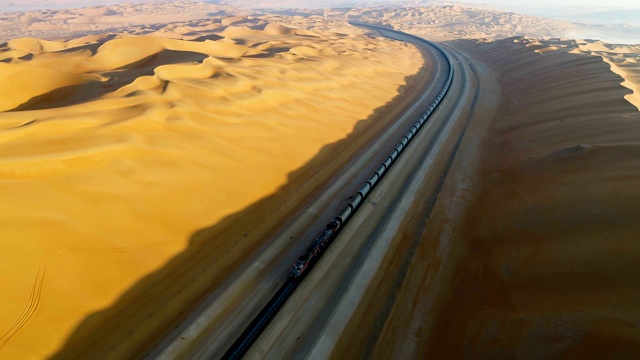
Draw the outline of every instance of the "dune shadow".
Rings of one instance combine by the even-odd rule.
[[[127,65],[118,68],[115,70],[152,70],[159,66],[166,65],[170,65],[184,63],[201,63],[210,56],[199,52],[171,50],[165,50],[159,52]]]
[[[271,13],[284,16],[292,16],[290,17],[299,16],[305,18],[305,19],[311,16],[322,16],[324,11],[320,10],[311,10],[307,12],[308,11],[285,10],[276,9],[274,10],[270,10]]]
[[[207,16],[210,17],[224,16],[229,15],[229,12],[225,10],[218,10],[220,11],[211,12],[207,13]],[[218,21],[219,23],[219,20]]]
[[[62,87],[40,95],[33,97],[26,102],[8,111],[26,111],[58,108],[88,102],[97,99],[122,87],[130,84],[140,77],[154,75],[157,66],[185,63],[201,63],[210,56],[201,53],[169,50],[163,50],[162,52],[152,55],[138,61],[110,71],[101,72],[100,75],[109,79],[105,81],[92,81],[80,84]]]
[[[290,51],[292,49],[289,47],[284,46],[286,47],[274,47],[266,49],[261,51],[264,53],[258,54],[244,56],[247,58],[269,58],[281,53],[285,53]]]
[[[73,47],[59,51],[58,53],[71,53],[81,51],[88,50],[94,55],[96,54],[98,49],[107,42],[117,37],[117,34],[110,34],[96,42],[84,45]]]
[[[216,34],[213,34],[209,35],[204,35],[196,38],[190,41],[192,41],[203,42],[207,40],[215,41],[219,40],[224,39],[224,37]],[[185,36],[189,36],[203,33],[199,31],[200,32],[192,32],[184,34]]]
[[[364,137],[376,138],[390,127],[391,123],[377,121],[383,116],[399,113],[398,101],[410,101],[404,96],[420,76],[425,77],[427,65],[414,75],[405,77],[405,85],[398,87],[398,95],[384,105],[375,109],[370,116],[357,122],[350,134],[341,140],[326,145],[307,163],[300,168],[288,174],[287,182],[274,193],[263,198],[244,209],[228,216],[217,223],[194,232],[189,238],[187,247],[183,251],[166,262],[164,266],[147,275],[122,294],[111,306],[86,317],[75,329],[52,359],[139,358],[144,357],[201,305],[204,300],[250,264],[262,253],[287,226],[297,214],[303,213],[311,200],[321,196],[329,181],[344,169],[350,156],[357,156],[361,150],[354,143],[361,144]],[[306,244],[310,239],[290,239],[290,246]],[[346,199],[334,199],[339,207]]]
[[[152,24],[148,25],[143,25],[139,28],[145,31],[149,31],[154,32],[167,27],[167,24]]]

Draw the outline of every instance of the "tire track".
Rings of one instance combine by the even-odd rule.
[[[139,250],[161,246],[174,245],[180,243],[179,241],[167,241],[163,242],[158,242],[143,244],[132,246],[118,247],[109,249],[83,248],[73,245],[67,245],[57,246],[47,251],[40,262],[31,290],[29,297],[24,308],[18,317],[0,337],[0,351],[10,341],[14,338],[17,333],[27,324],[38,308],[40,301],[44,279],[49,262],[54,255],[59,254],[113,254]]]

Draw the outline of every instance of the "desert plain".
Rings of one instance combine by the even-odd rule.
[[[434,5],[382,8],[255,10],[223,3],[147,2],[15,11],[0,14],[0,250],[0,359],[134,358],[161,353],[193,319],[195,309],[209,301],[223,313],[252,295],[228,291],[246,267],[264,266],[259,257],[282,238],[293,253],[309,242],[287,231],[292,217],[321,214],[313,205],[333,179],[354,166],[360,153],[390,130],[401,109],[408,106],[435,76],[436,66],[422,48],[348,23],[372,23],[440,42],[476,80],[456,83],[453,91],[462,95],[475,85],[478,102],[467,115],[470,122],[429,215],[406,220],[372,282],[331,349],[320,349],[323,330],[305,332],[307,348],[261,344],[249,357],[311,356],[317,352],[336,358],[369,356],[379,358],[584,358],[589,356],[631,358],[640,356],[640,245],[640,191],[640,46],[574,38],[580,25],[493,10]],[[246,288],[272,287],[286,277],[286,266],[263,281],[243,279]],[[409,252],[411,261],[392,292],[389,286],[395,266]],[[323,218],[307,231],[322,229]],[[411,200],[415,206],[426,201],[418,196]],[[222,318],[208,327],[225,327]],[[385,307],[372,299],[386,298]]]

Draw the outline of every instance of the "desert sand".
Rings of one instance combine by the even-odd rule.
[[[585,38],[604,39],[610,42],[640,43],[640,28],[630,25],[602,25],[575,23],[495,10],[475,4],[470,7],[455,5],[444,5],[437,1],[427,0],[408,2],[396,1],[396,6],[381,4],[371,8],[354,8],[352,4],[345,6],[338,1],[321,3],[325,8],[310,5],[305,9],[305,2],[295,1],[288,2],[260,1],[220,1],[221,6],[195,1],[136,1],[131,4],[119,4],[117,0],[102,1],[103,6],[95,6],[96,1],[88,2],[83,6],[94,5],[80,9],[73,9],[73,0],[50,0],[46,6],[33,0],[23,2],[18,9],[12,10],[11,3],[4,8],[0,4],[0,41],[26,36],[50,40],[75,34],[76,37],[94,33],[115,32],[138,33],[143,30],[148,32],[171,23],[182,21],[196,21],[212,15],[217,16],[225,15],[229,16],[244,15],[279,17],[284,16],[287,23],[301,29],[312,27],[316,30],[346,31],[344,20],[362,22],[381,25],[412,33],[431,40],[440,41],[471,38],[505,38],[515,36],[527,36],[539,39],[558,38]]]
[[[92,3],[84,4],[84,7],[74,7],[63,1],[52,1],[51,6],[41,5],[40,8],[15,11],[6,10],[0,14],[0,42],[21,37],[31,37],[48,40],[61,39],[70,39],[92,34],[102,34],[112,32],[127,34],[141,34],[142,31],[151,32],[168,25],[179,26],[189,26],[189,23],[179,23],[204,19],[212,15],[231,17],[239,15],[246,15],[247,11],[232,8],[228,6],[216,6],[200,2],[188,1],[162,2],[155,1],[135,2],[112,1],[110,5],[104,6],[105,2],[100,1],[103,5],[88,6]]]
[[[287,176],[317,155],[321,148],[348,135],[357,123],[394,98],[400,86],[422,66],[422,56],[411,46],[389,40],[362,36],[354,29],[354,35],[298,30],[257,18],[224,16],[148,34],[105,34],[60,41],[48,41],[31,38],[12,39],[0,48],[2,85],[0,151],[1,197],[2,276],[0,358],[45,358],[57,352],[80,322],[91,314],[110,306],[123,292],[186,248],[193,232],[213,224],[271,194],[288,181]]]
[[[324,15],[392,27],[396,29],[410,32],[435,41],[468,38],[503,38],[515,36],[531,36],[537,38],[553,37],[576,38],[599,38],[610,42],[633,43],[640,43],[640,27],[631,23],[610,24],[615,17],[597,20],[593,19],[586,23],[551,19],[547,18],[497,10],[490,5],[484,5],[480,2],[472,3],[456,1],[416,0],[411,1],[393,0],[371,3],[367,5],[344,1],[322,1],[327,6],[306,5],[312,9],[303,9],[307,2],[295,1],[220,0],[220,3],[245,8],[291,15]],[[547,8],[548,12],[563,17],[563,10]],[[634,11],[626,12],[629,17]]]
[[[152,3],[0,13],[0,193],[0,236],[3,240],[0,264],[0,358],[128,358],[141,356],[189,313],[194,304],[229,280],[266,248],[269,231],[283,224],[288,213],[304,212],[311,195],[338,172],[354,149],[327,147],[379,123],[429,65],[415,47],[350,26],[345,20],[376,23],[445,43],[469,70],[477,71],[482,94],[461,149],[430,216],[425,211],[404,222],[384,268],[378,269],[375,280],[388,287],[382,296],[373,288],[355,312],[381,320],[364,330],[350,322],[332,355],[336,358],[366,354],[380,358],[508,358],[512,357],[583,358],[588,355],[640,357],[640,300],[637,238],[640,119],[640,46],[608,43],[592,39],[567,39],[577,29],[572,23],[456,6],[390,8],[258,11],[196,2]],[[419,240],[405,277],[397,282],[395,270],[417,235]],[[425,199],[417,198],[407,206],[420,207]]]
[[[539,41],[529,38],[518,37],[501,40],[462,40],[451,42],[454,47],[488,66],[499,80],[501,100],[479,147],[480,155],[471,204],[452,236],[444,231],[452,225],[435,222],[423,241],[398,299],[375,348],[376,357],[491,358],[634,358],[640,354],[640,319],[637,259],[639,252],[636,242],[640,234],[637,184],[640,167],[637,155],[640,136],[640,114],[634,105],[635,95],[621,83],[629,82],[613,72],[606,58],[639,57],[637,47],[605,45],[594,41],[570,40]],[[453,188],[438,206],[445,210],[456,196]],[[597,52],[605,58],[593,56],[582,52]]]

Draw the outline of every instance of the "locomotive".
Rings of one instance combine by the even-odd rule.
[[[299,257],[290,270],[290,276],[296,278],[300,277],[310,264],[319,254],[322,251],[328,246],[334,235],[337,229],[341,226],[342,222],[340,218],[338,216],[328,224],[323,232],[318,235],[307,249],[306,252]]]

